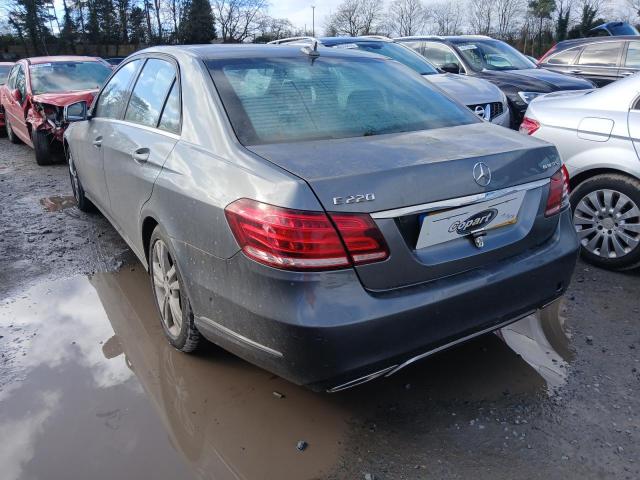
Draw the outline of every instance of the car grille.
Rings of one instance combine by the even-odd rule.
[[[468,108],[482,118],[491,121],[495,118],[503,113],[503,106],[502,102],[491,102],[480,104],[468,105]],[[487,109],[489,109],[489,115],[487,115]]]

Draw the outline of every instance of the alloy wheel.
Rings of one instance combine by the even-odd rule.
[[[633,251],[640,243],[640,209],[636,203],[627,196],[619,191],[608,189],[600,189],[589,193],[580,199],[576,206],[573,217],[574,225],[583,248],[593,254],[603,258],[621,258]]]
[[[169,251],[167,246],[163,240],[159,239],[153,244],[152,251],[152,269],[153,273],[152,278],[156,300],[158,304],[162,321],[166,330],[173,338],[177,338],[181,334],[183,316],[182,311],[180,285],[175,264]]]

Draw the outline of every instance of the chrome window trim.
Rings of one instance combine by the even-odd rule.
[[[407,207],[405,207],[371,213],[371,217],[375,219],[384,219],[393,218],[406,215],[426,212],[436,210],[458,207],[496,198],[516,192],[526,190],[530,190],[544,186],[550,183],[549,177],[541,180],[519,185],[513,186],[498,190],[461,197],[433,202]]]

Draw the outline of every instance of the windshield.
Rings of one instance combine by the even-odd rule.
[[[376,42],[356,41],[358,42],[336,45],[336,48],[355,48],[369,52],[385,56],[401,63],[407,66],[422,75],[430,75],[438,73],[437,69],[421,56],[411,49],[402,45],[390,42]]]
[[[3,66],[0,65],[0,85],[2,85],[6,83],[7,77],[13,65]]]
[[[494,40],[467,40],[454,43],[471,68],[476,71],[489,70],[519,70],[536,68],[535,64],[511,46],[503,42]]]
[[[391,133],[424,130],[478,122],[477,117],[464,107],[457,104],[429,86],[422,78],[398,63],[376,58],[334,58],[321,56],[313,61],[302,55],[296,58],[211,60],[207,63],[238,139],[245,145],[367,136]]]
[[[49,93],[55,93],[82,90],[98,89],[110,74],[112,70],[107,66],[99,62],[85,62],[69,61],[67,62],[54,62],[30,65],[30,70],[32,90],[34,94]]]

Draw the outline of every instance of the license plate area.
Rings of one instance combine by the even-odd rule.
[[[519,211],[523,201],[526,191],[522,190],[483,202],[468,205],[443,211],[431,212],[422,214],[419,219],[420,231],[416,246],[416,250],[447,242],[463,237],[517,223]]]

